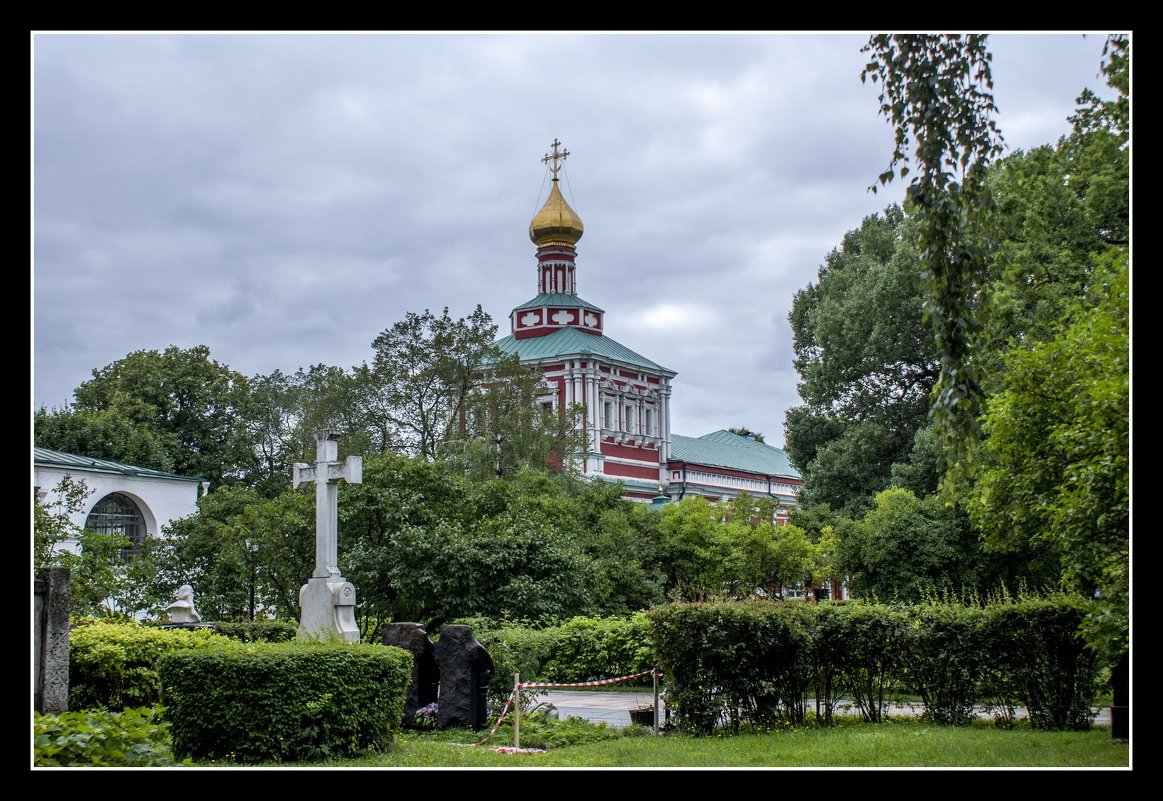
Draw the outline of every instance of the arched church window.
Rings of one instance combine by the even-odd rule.
[[[139,554],[141,545],[144,541],[146,534],[145,518],[136,503],[126,495],[114,492],[106,496],[96,503],[86,519],[85,527],[96,532],[104,534],[119,533],[131,542],[131,547],[122,550],[122,558],[126,560]]]

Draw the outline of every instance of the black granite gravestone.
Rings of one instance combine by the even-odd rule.
[[[413,654],[412,680],[407,693],[403,716],[403,726],[408,727],[416,726],[416,711],[437,701],[440,674],[437,665],[434,647],[424,628],[419,623],[392,623],[384,631],[382,640],[384,645],[401,647]]]
[[[487,726],[487,687],[494,670],[493,661],[486,650],[473,636],[470,625],[444,625],[434,648],[440,676],[438,719],[440,728],[467,727],[480,730]]]

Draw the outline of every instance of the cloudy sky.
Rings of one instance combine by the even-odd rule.
[[[91,372],[138,350],[207,344],[214,359],[250,376],[323,363],[347,368],[371,359],[371,340],[410,311],[444,308],[464,317],[479,303],[507,335],[509,310],[536,294],[534,249],[526,230],[550,187],[542,158],[556,137],[569,151],[561,189],[587,227],[578,249],[579,295],[607,311],[606,334],[676,372],[671,430],[692,436],[743,424],[781,445],[785,410],[798,403],[788,318],[794,293],[812,281],[825,257],[862,218],[903,195],[899,184],[874,195],[866,190],[888,163],[892,133],[877,111],[877,91],[859,80],[865,35],[817,34],[39,34],[33,35],[33,407],[62,407]],[[1098,72],[1103,34],[991,35],[999,123],[1011,151],[1057,141],[1083,87],[1108,95]]]

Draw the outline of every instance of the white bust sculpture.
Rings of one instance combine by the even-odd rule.
[[[169,605],[166,610],[171,623],[201,623],[201,618],[194,608],[192,585],[184,584],[175,593],[177,600]]]

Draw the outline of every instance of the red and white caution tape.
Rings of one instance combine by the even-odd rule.
[[[516,687],[509,695],[498,719],[490,731],[489,734],[474,744],[478,746],[483,744],[489,740],[497,730],[504,719],[517,692]]]
[[[572,687],[587,687],[608,685],[625,681],[647,675],[662,675],[662,670],[655,668],[647,671],[614,678],[584,682],[566,683],[544,682],[521,682],[515,687],[506,700],[505,706],[489,734],[473,745],[482,745],[490,739],[499,727],[504,719],[516,694],[519,690],[533,688]]]
[[[652,668],[652,670],[615,678],[583,682],[567,683],[541,682],[523,682],[519,685],[519,689],[536,688],[563,687],[586,687],[607,685],[617,683],[642,676],[647,675],[651,675],[657,672],[660,676],[662,672]]]

